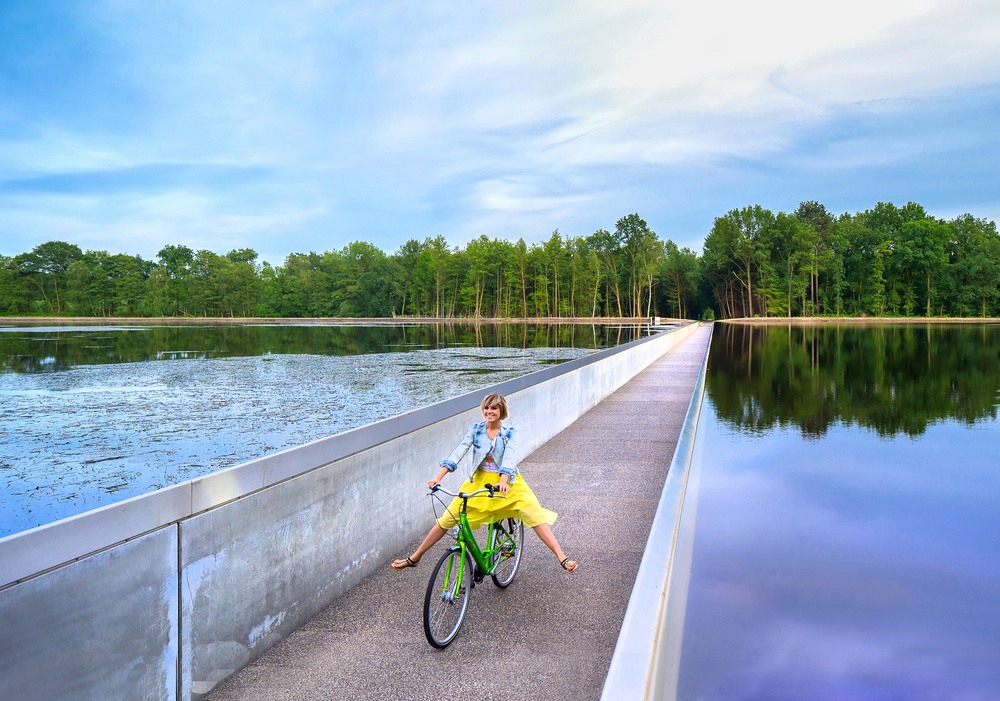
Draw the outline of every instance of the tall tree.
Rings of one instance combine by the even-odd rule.
[[[650,311],[653,279],[657,265],[662,258],[662,254],[656,234],[650,230],[646,222],[637,214],[633,213],[622,218],[616,223],[615,239],[623,251],[626,264],[626,274],[630,296],[630,311],[632,316],[641,316],[646,312]],[[648,290],[648,300],[646,294]]]
[[[37,246],[29,253],[22,254],[14,258],[14,264],[19,271],[39,293],[51,314],[61,314],[64,310],[64,301],[62,297],[62,291],[65,287],[67,271],[73,262],[82,258],[83,253],[78,246],[60,241],[50,241]]]
[[[923,283],[925,294],[925,316],[932,316],[932,298],[934,294],[934,282],[939,279],[943,267],[948,260],[947,247],[952,237],[951,227],[944,222],[927,217],[919,220],[904,223],[900,228],[896,255],[907,271],[912,271],[915,278]]]
[[[622,253],[618,239],[607,230],[599,229],[587,238],[587,243],[596,254],[601,263],[606,292],[605,299],[609,300],[613,292],[615,303],[614,310],[606,305],[604,314],[609,315],[615,311],[619,317],[624,316],[622,309],[621,280],[621,262]]]
[[[763,293],[770,261],[769,238],[773,232],[774,216],[770,211],[756,205],[731,211],[716,220],[705,242],[705,254],[711,267],[710,273],[721,286],[716,293],[722,305],[729,310],[730,316],[739,313],[748,317],[767,314],[766,302]]]
[[[175,315],[188,313],[188,296],[194,260],[194,251],[188,247],[181,245],[166,245],[156,254],[159,265],[166,271],[168,280],[168,296],[172,301],[169,310],[164,309],[164,314]]]
[[[31,293],[27,285],[27,278],[19,272],[19,267],[14,258],[0,255],[0,314],[21,314],[30,311],[31,303]]]
[[[698,267],[698,256],[688,248],[679,249],[673,241],[669,240],[665,244],[666,256],[662,266],[661,275],[666,296],[668,307],[676,318],[690,318],[690,301],[697,287]]]
[[[984,317],[997,315],[1000,298],[1000,237],[994,222],[964,214],[951,221],[954,238],[950,247],[949,285],[951,294],[952,313],[961,316],[979,316]]]
[[[825,206],[815,201],[802,201],[793,216],[809,228],[799,233],[801,244],[804,237],[810,239],[811,248],[808,252],[797,250],[796,254],[801,265],[807,270],[809,277],[809,288],[808,292],[811,310],[815,312],[820,310],[820,275],[824,268],[828,266],[832,257],[831,237],[834,227],[834,219]]]

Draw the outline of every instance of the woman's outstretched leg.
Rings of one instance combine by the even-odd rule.
[[[410,567],[414,567],[420,560],[425,552],[440,540],[447,532],[439,524],[435,523],[416,550],[413,554],[406,558],[394,560],[391,567],[398,570]]]
[[[556,556],[563,568],[572,573],[578,566],[577,562],[567,558],[560,546],[550,526],[544,523],[532,528],[542,541]]]

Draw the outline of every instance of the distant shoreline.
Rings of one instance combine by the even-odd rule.
[[[82,317],[0,316],[0,323],[38,323],[74,325],[82,324],[101,325],[155,324],[162,325],[196,325],[285,324],[363,324],[367,325],[380,324],[390,325],[411,324],[536,324],[544,323],[577,324],[649,323],[650,317],[531,317],[527,318],[463,317],[438,318],[434,317],[346,318],[320,317],[311,318],[237,317]],[[661,323],[672,323],[687,320],[661,318]]]
[[[727,323],[735,323],[751,325],[797,325],[801,326],[849,324],[856,325],[921,324],[977,324],[1000,323],[1000,318],[991,317],[985,318],[957,317],[788,317],[764,317],[760,318],[740,318],[716,320]]]
[[[26,323],[60,325],[180,325],[311,324],[320,325],[327,324],[350,325],[448,324],[571,324],[582,325],[605,324],[650,324],[650,317],[540,317],[518,318],[496,317],[378,317],[374,318],[310,317],[306,318],[284,317],[100,317],[0,316],[0,325],[7,323]],[[1000,323],[1000,317],[845,317],[767,317],[715,319],[719,322],[753,325],[796,325],[800,326],[850,324],[856,325],[873,324],[967,324]],[[660,317],[660,324],[684,323],[695,320]]]

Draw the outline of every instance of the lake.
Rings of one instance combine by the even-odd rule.
[[[681,654],[678,698],[687,701],[981,701],[1000,699],[1000,526],[1000,480],[998,402],[1000,395],[1000,325],[956,324],[791,327],[716,324],[691,476],[698,486],[689,493],[684,518],[695,514],[693,558]]]
[[[336,324],[116,325],[32,326],[5,324],[0,321],[0,537],[190,479],[475,390],[641,337],[647,330],[641,326],[590,324]],[[442,458],[454,447],[443,446]]]

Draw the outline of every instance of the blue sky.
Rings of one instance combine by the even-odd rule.
[[[390,254],[407,240],[443,235],[454,246],[481,235],[540,242],[557,229],[564,235],[587,235],[637,211],[661,237],[699,251],[715,217],[751,203],[790,213],[803,200],[819,200],[835,213],[862,211],[881,201],[917,201],[938,217],[967,213],[1000,220],[1000,4],[994,0],[844,0],[817,8],[797,0],[662,2],[652,1],[509,3],[176,0],[162,4],[124,0],[4,0],[0,5],[0,255],[15,255],[51,239],[152,260],[165,244],[223,252],[248,246],[276,265],[292,252],[337,250],[354,240],[370,241]]]

